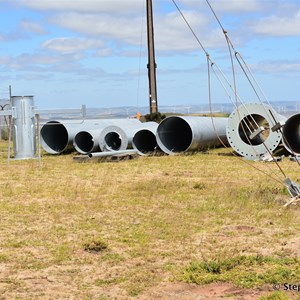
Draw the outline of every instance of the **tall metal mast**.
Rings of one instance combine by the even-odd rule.
[[[148,67],[149,88],[149,92],[150,110],[150,114],[153,113],[158,112],[157,97],[156,76],[156,68],[157,66],[155,60],[154,39],[153,18],[152,4],[152,0],[146,0],[147,4],[147,26],[148,48],[148,62],[147,69]]]

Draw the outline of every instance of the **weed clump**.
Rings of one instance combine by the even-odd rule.
[[[84,250],[90,253],[98,253],[103,251],[107,249],[108,248],[108,244],[105,241],[101,240],[92,240],[83,244]]]
[[[206,188],[206,184],[204,183],[198,183],[194,184],[193,188],[196,189],[202,190]]]

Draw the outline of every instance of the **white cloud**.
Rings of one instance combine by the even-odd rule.
[[[261,5],[261,0],[213,0],[215,1],[210,1],[213,8],[216,12],[228,12],[232,13],[251,12],[260,10],[262,3]]]
[[[273,36],[295,36],[300,35],[300,10],[291,16],[285,16],[283,17],[274,15],[266,18],[261,19],[251,26],[252,30],[256,33]]]
[[[22,40],[26,40],[30,39],[34,36],[38,36],[45,35],[48,33],[46,29],[45,30],[41,24],[27,19],[23,19],[18,23],[16,22],[17,27],[10,31],[5,32],[2,37],[1,35],[0,37],[0,41],[11,42],[11,41]]]
[[[99,54],[105,56],[109,47],[112,48],[111,53],[117,52],[121,54],[128,45],[140,46],[141,40],[141,31],[143,30],[142,42],[144,47],[146,46],[146,31],[145,0],[75,0],[71,1],[63,0],[53,0],[49,1],[33,0],[21,0],[24,5],[35,9],[54,10],[54,14],[50,14],[47,16],[50,23],[88,37],[97,37],[106,42],[106,49],[99,49]],[[154,22],[156,51],[191,51],[198,50],[200,47],[174,6],[169,6],[174,12],[164,14],[157,11],[158,4],[153,2],[154,14]],[[220,32],[211,28],[212,15],[205,14],[199,9],[194,9],[198,6],[207,6],[204,0],[181,0],[184,5],[190,6],[190,10],[183,10],[184,15],[205,47],[223,47],[224,43],[224,38]],[[229,10],[242,11],[252,10],[257,7],[257,0],[213,0],[212,5],[217,7],[223,11]],[[44,42],[43,46],[53,50],[64,52],[80,50],[85,48],[80,41],[79,45],[72,44],[72,40],[64,40],[56,39],[45,43]],[[170,5],[169,1],[162,0],[164,5]],[[195,6],[193,10],[191,6]],[[243,2],[246,1],[247,5]]]
[[[8,74],[14,74],[12,71],[21,72],[23,80],[27,73],[30,76],[38,76],[37,74],[43,76],[46,74],[68,74],[70,81],[78,80],[80,78],[84,78],[90,80],[94,80],[99,77],[112,78],[123,76],[119,74],[108,72],[97,66],[90,67],[86,66],[79,61],[83,57],[78,54],[64,54],[50,55],[46,53],[38,53],[32,54],[24,53],[17,56],[0,56],[0,68],[2,72],[8,72]]]
[[[131,13],[138,10],[143,6],[144,0],[89,0],[49,0],[45,1],[41,0],[21,0],[22,5],[26,6],[33,9],[44,10],[70,11],[75,12],[100,12],[117,13],[115,12],[124,13]]]
[[[209,48],[224,47],[224,38],[221,31],[210,28],[209,19],[205,15],[191,11],[182,11],[185,17],[198,39],[196,39],[191,31],[181,16],[176,12],[167,14],[166,16],[160,16],[156,22],[155,29],[157,40],[156,47],[157,45],[158,50],[171,51],[202,51],[200,46],[202,45],[205,49]],[[199,44],[198,41],[199,40],[201,44]]]
[[[38,65],[51,65],[63,62],[78,60],[80,58],[73,55],[57,55],[37,54],[22,54],[16,58],[16,62],[21,65],[27,65],[31,64]]]
[[[46,34],[46,30],[38,23],[27,20],[23,20],[22,22],[21,20],[20,26],[21,30],[25,30],[25,31],[34,33],[38,35],[42,35]]]
[[[0,65],[4,65],[9,63],[10,61],[10,57],[6,55],[4,56],[0,56]]]
[[[17,56],[0,56],[0,65],[3,70],[10,70],[33,71],[31,70],[44,72],[45,70],[49,70],[53,67],[56,72],[60,66],[66,66],[71,64],[78,66],[78,61],[82,58],[79,54],[57,55],[51,55],[43,53],[36,53],[32,54],[24,53]]]
[[[228,12],[232,13],[251,12],[259,10],[261,7],[261,1],[257,0],[209,0],[210,5],[211,5],[215,12],[221,13]],[[188,6],[190,6],[196,8],[205,8],[205,7],[209,8],[209,7],[205,0],[181,0],[180,2]]]
[[[257,71],[264,73],[277,74],[289,74],[293,73],[293,74],[297,73],[297,75],[300,71],[300,61],[284,60],[278,60],[274,61],[266,61],[262,62],[259,64],[255,64],[251,66],[252,70]]]
[[[102,40],[106,40],[118,47],[120,51],[125,44],[140,46],[141,40],[141,31],[143,27],[143,39],[144,47],[146,44],[146,27],[145,20],[142,25],[143,17],[134,17],[130,18],[107,15],[89,14],[68,13],[55,15],[51,20],[54,24],[81,34],[92,36],[98,36]],[[172,12],[164,15],[161,14],[154,17],[155,45],[157,51],[175,51],[179,50],[190,51],[199,49],[199,45],[186,25],[184,21],[178,12]],[[205,41],[205,46],[210,47],[216,47],[222,45],[224,40],[222,36],[221,32],[208,30],[208,21],[206,16],[192,11],[184,11],[184,15],[193,29],[202,41]]]
[[[76,38],[60,37],[62,38],[58,38],[52,39],[47,41],[42,44],[42,47],[47,49],[57,51],[57,52],[68,53],[78,52],[84,50],[98,49],[103,47],[103,42],[98,40],[87,39],[81,38]]]
[[[105,57],[112,56],[113,52],[112,49],[108,48],[103,48],[101,49],[96,51],[94,56],[97,57]]]
[[[133,44],[138,44],[140,38],[141,30],[141,26],[142,18],[130,18],[122,17],[116,18],[112,16],[108,15],[89,14],[71,13],[66,13],[64,14],[59,14],[53,17],[51,20],[53,23],[64,28],[66,28],[82,34],[105,37],[112,39],[116,39]]]

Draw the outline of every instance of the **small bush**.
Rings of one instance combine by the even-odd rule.
[[[145,122],[152,121],[159,123],[165,118],[166,118],[166,115],[164,114],[162,114],[159,112],[155,113],[147,114],[144,116],[144,119],[147,121]]]
[[[91,240],[91,241],[84,243],[83,248],[84,246],[84,250],[90,253],[97,253],[107,249],[108,247],[107,243],[101,240]]]

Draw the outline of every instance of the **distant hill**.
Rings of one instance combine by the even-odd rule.
[[[149,107],[121,106],[123,107],[99,108],[93,108],[87,107],[86,111],[87,113],[86,117],[91,119],[92,118],[118,118],[135,117],[138,111],[143,115],[148,114],[149,112]],[[189,114],[193,115],[210,113],[210,109],[208,104],[191,105],[185,104],[187,105],[165,105],[159,106],[159,112],[166,114]],[[294,114],[300,111],[300,101],[282,101],[278,102],[272,102],[271,104],[274,109],[279,113],[283,115],[289,116]],[[231,103],[214,103],[212,109],[213,113],[220,113],[229,114],[233,111],[234,107]],[[70,114],[64,114],[66,115],[52,113],[54,114],[46,114],[41,116],[41,120],[60,119],[67,119],[80,118],[80,115]],[[0,104],[3,105],[8,103],[8,99],[0,99]],[[8,107],[4,108],[8,110]]]

